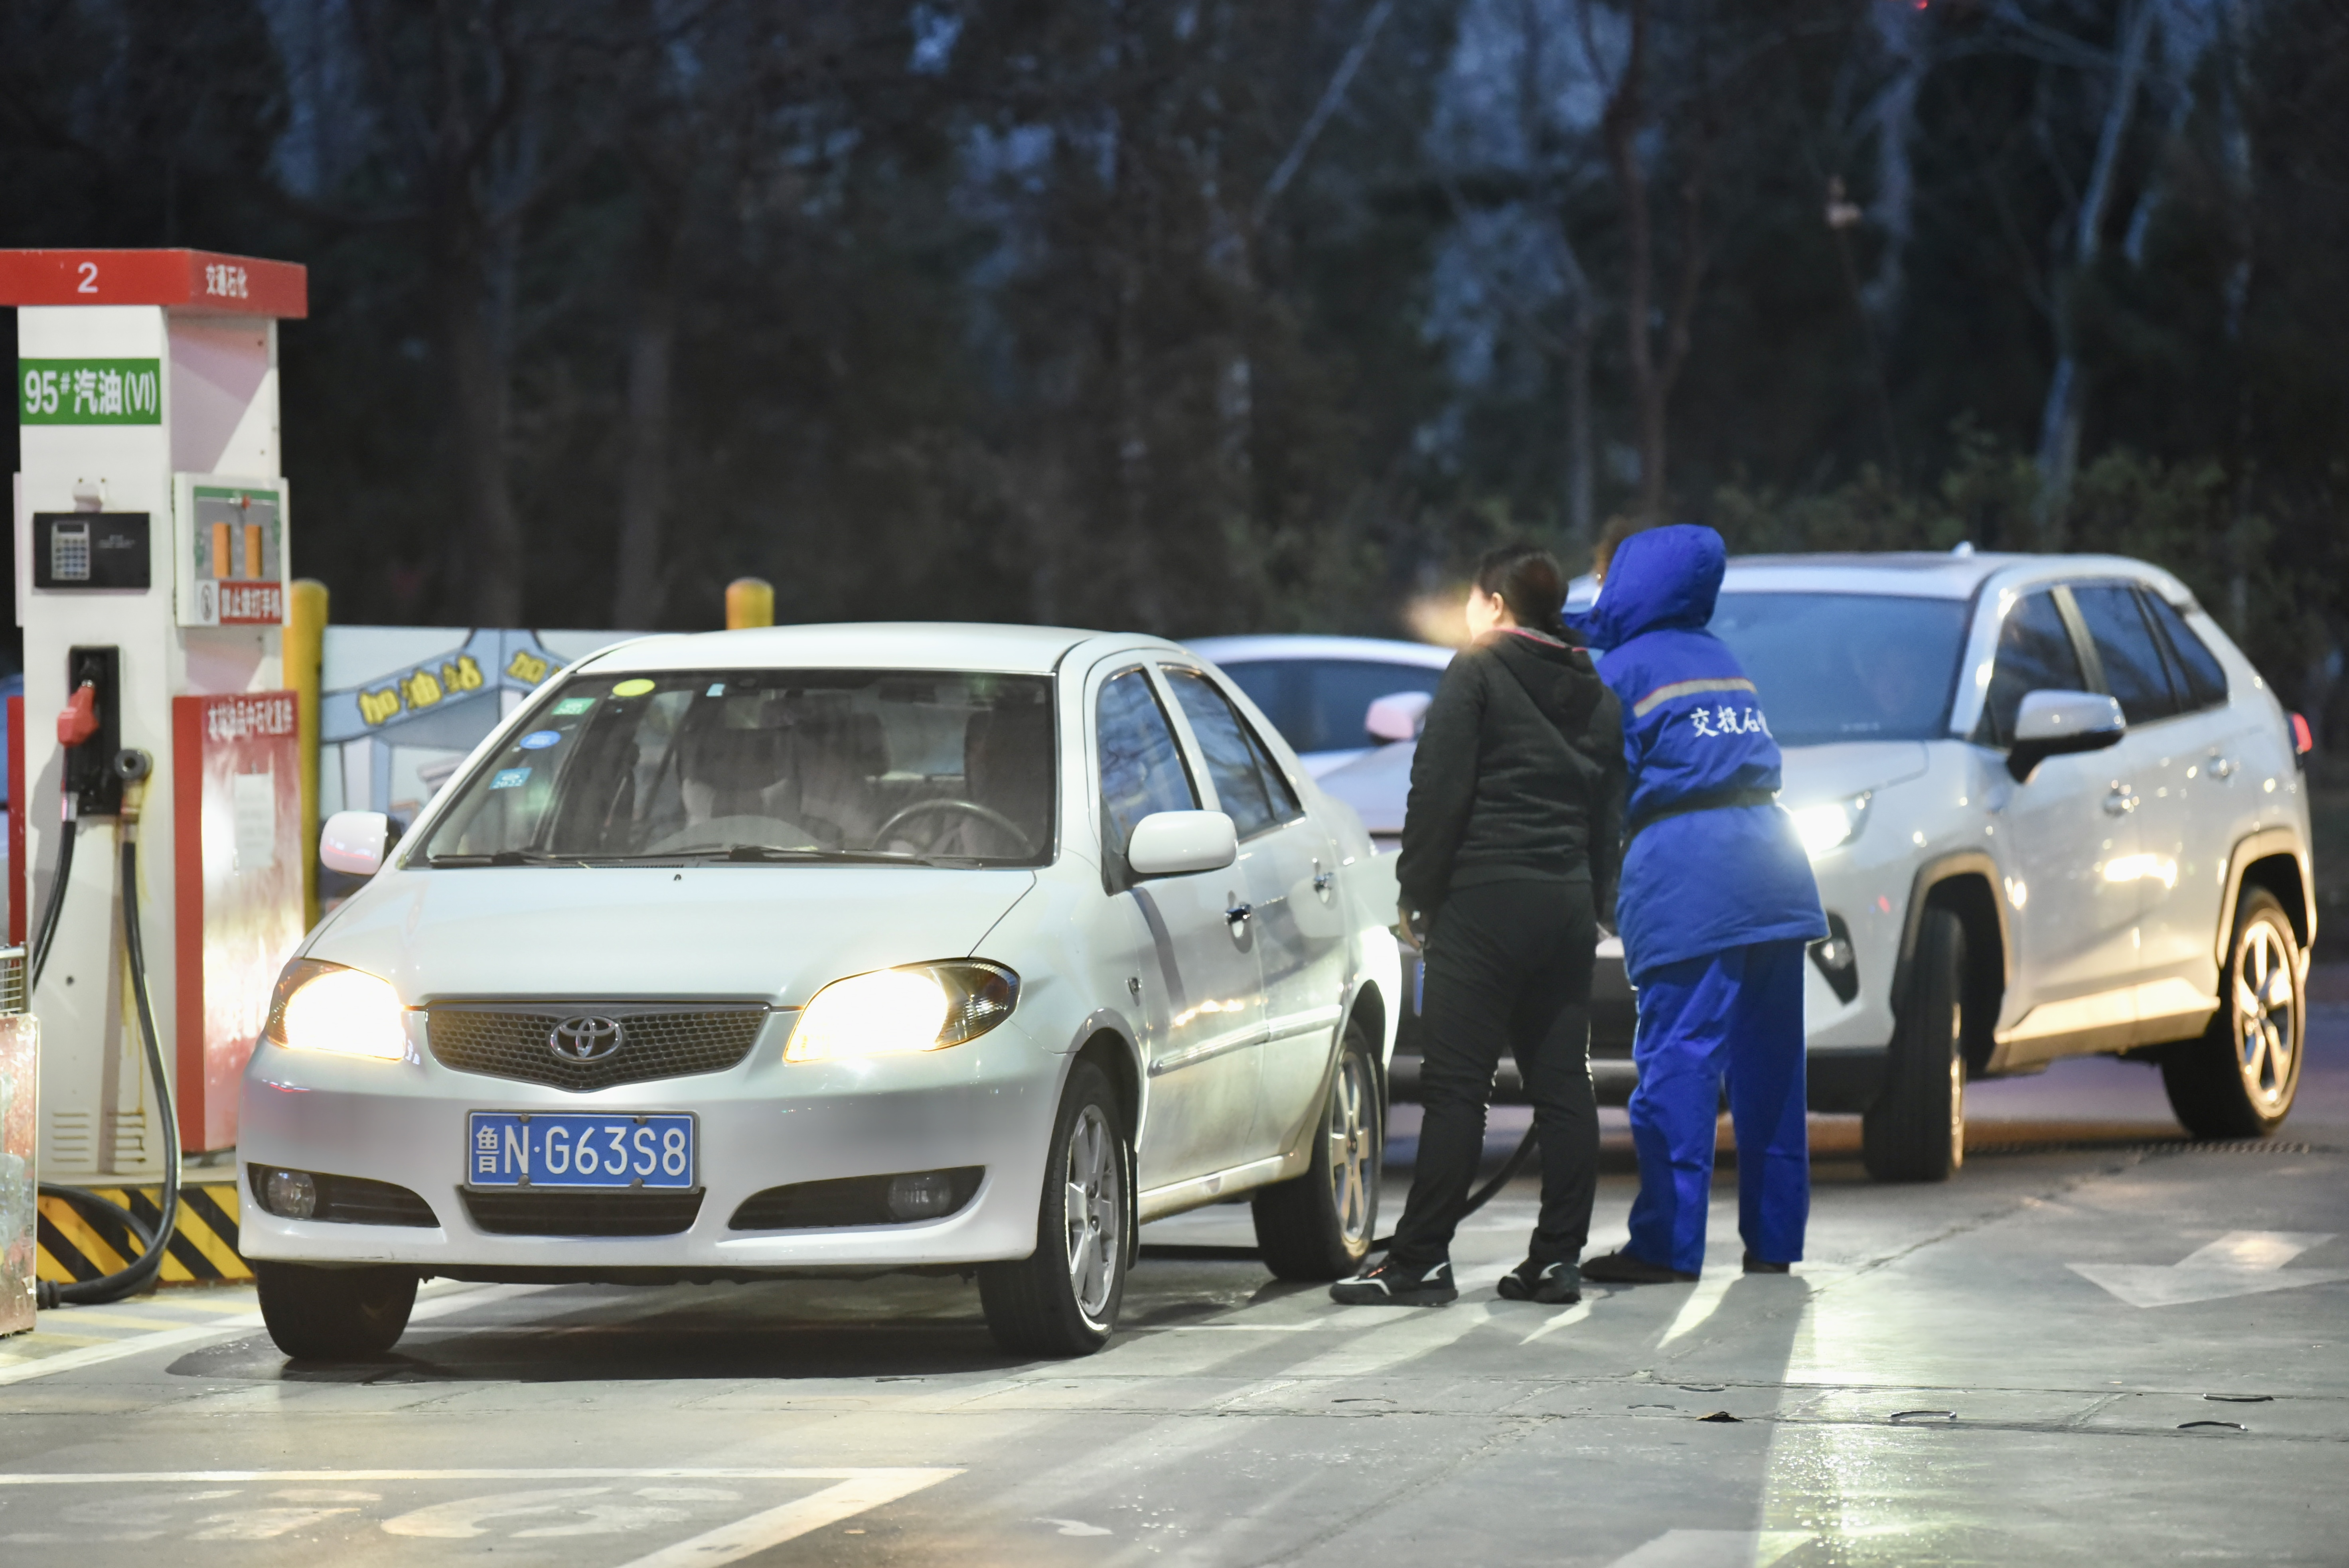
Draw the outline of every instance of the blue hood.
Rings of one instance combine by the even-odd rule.
[[[1710,623],[1724,574],[1726,553],[1723,538],[1708,526],[1682,524],[1637,532],[1621,542],[1611,561],[1597,603],[1583,620],[1599,646],[1614,648],[1644,633],[1665,628],[1701,630]]]

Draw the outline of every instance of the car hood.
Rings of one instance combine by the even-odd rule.
[[[1921,776],[1929,765],[1925,745],[1915,741],[1864,741],[1784,748],[1782,755],[1782,802],[1795,808],[1844,798]]]
[[[1030,870],[941,870],[916,867],[490,868],[387,872],[356,896],[311,940],[306,955],[382,975],[412,1005],[440,997],[762,997],[779,1005],[802,1006],[830,979],[899,964],[968,954],[1037,880]]]

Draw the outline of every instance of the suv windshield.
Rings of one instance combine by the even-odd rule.
[[[1740,591],[1722,593],[1709,629],[1729,645],[1758,688],[1771,733],[1782,745],[1799,746],[1857,740],[1934,738],[1946,733],[1947,715],[1968,621],[1968,606],[1961,601],[1860,594]]]
[[[829,669],[713,671],[576,677],[534,707],[535,719],[471,776],[425,843],[419,863],[440,867],[594,861],[883,861],[1039,865],[1049,859],[1053,836],[1055,733],[1049,676]]]

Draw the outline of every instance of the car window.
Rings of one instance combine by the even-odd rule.
[[[2085,684],[2069,632],[2048,590],[2026,594],[2010,608],[2002,624],[1980,735],[1990,744],[2002,747],[2012,745],[2015,715],[2023,696],[2034,690],[2085,690]]]
[[[2127,722],[2132,727],[2173,716],[2178,709],[2158,647],[2134,589],[2119,583],[2075,586],[2072,595],[2097,654],[2106,690],[2120,703]]]
[[[2143,602],[2166,636],[2167,646],[2175,660],[2173,668],[2189,708],[2197,710],[2224,705],[2228,699],[2228,684],[2223,667],[2179,612],[2156,593],[2145,593]]]
[[[934,670],[722,669],[641,675],[582,674],[533,707],[533,719],[462,782],[424,845],[424,864],[442,867],[558,861],[843,859],[1044,864],[1053,840],[1055,736],[1050,678]]]
[[[1144,671],[1139,667],[1121,673],[1103,683],[1097,706],[1101,788],[1106,836],[1112,851],[1122,856],[1134,827],[1142,819],[1158,811],[1197,810],[1198,797],[1167,718]]]
[[[1444,673],[1441,667],[1361,659],[1312,658],[1245,661],[1220,665],[1296,750],[1302,753],[1360,748],[1380,744],[1364,727],[1369,706],[1379,697],[1403,692],[1434,693]]]
[[[1197,739],[1222,810],[1233,819],[1238,837],[1248,838],[1296,815],[1296,806],[1277,771],[1266,765],[1264,749],[1227,699],[1198,671],[1168,665],[1164,671]]]

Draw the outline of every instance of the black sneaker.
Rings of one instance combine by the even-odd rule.
[[[1556,1263],[1539,1266],[1528,1258],[1497,1282],[1496,1292],[1502,1299],[1553,1305],[1568,1305],[1580,1301],[1580,1271],[1575,1263]]]
[[[1423,1269],[1414,1269],[1389,1258],[1365,1269],[1359,1276],[1332,1284],[1330,1293],[1332,1300],[1342,1305],[1436,1305],[1456,1301],[1458,1295],[1448,1259]]]
[[[1699,1275],[1656,1264],[1626,1251],[1618,1251],[1583,1264],[1580,1268],[1582,1278],[1596,1283],[1630,1285],[1694,1282]]]
[[[1764,1261],[1749,1251],[1744,1254],[1743,1272],[1747,1274],[1788,1274],[1791,1266],[1788,1263]]]

